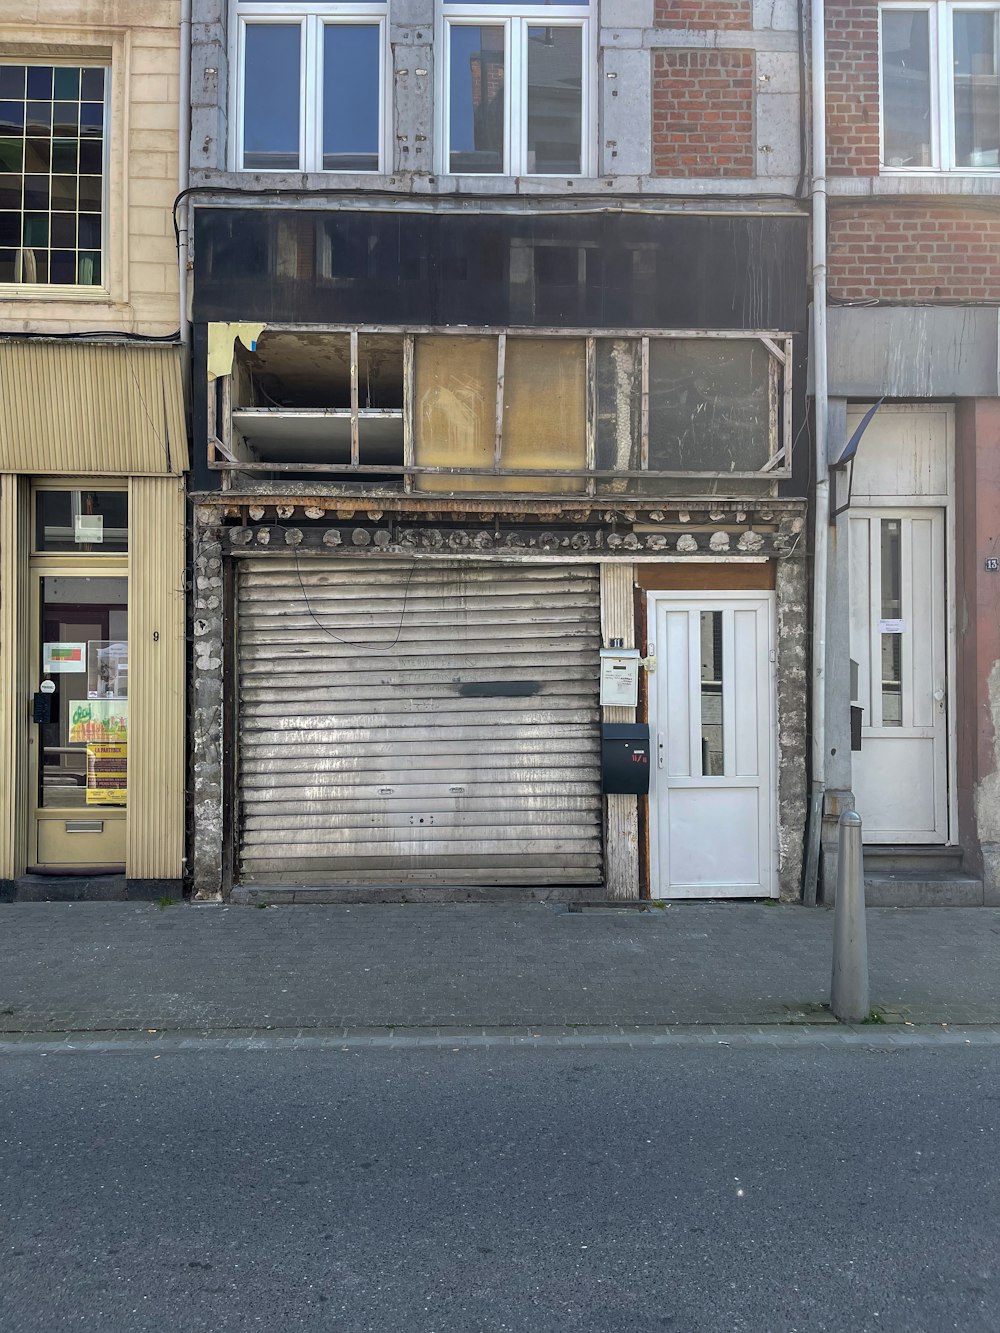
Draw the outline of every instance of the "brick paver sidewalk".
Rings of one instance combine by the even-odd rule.
[[[759,1024],[823,1021],[829,986],[832,914],[822,910],[752,904],[677,905],[643,912],[604,910],[573,913],[552,904],[255,908],[87,903],[0,906],[0,1032],[428,1027],[719,1024]],[[1000,1024],[1000,909],[869,909],[868,918],[872,1002],[890,1022]]]

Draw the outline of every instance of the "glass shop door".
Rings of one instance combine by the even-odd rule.
[[[107,559],[93,571],[75,562],[64,571],[53,566],[35,574],[36,638],[33,647],[33,715],[30,745],[34,806],[28,862],[34,869],[65,873],[125,872],[128,748],[128,582],[125,573],[110,572]]]

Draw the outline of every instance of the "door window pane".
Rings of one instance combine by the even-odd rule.
[[[882,81],[883,159],[886,165],[897,167],[927,167],[932,165],[931,92],[929,45],[929,13],[924,10],[887,9],[882,11]]]
[[[504,168],[506,51],[504,26],[451,25],[449,31],[450,41],[449,64],[450,80],[450,171],[456,173],[500,174]]]
[[[51,682],[51,721],[39,724],[39,804],[43,809],[125,805],[128,729],[127,579],[123,577],[75,577],[53,576],[41,580],[41,680]]]
[[[579,174],[581,170],[582,103],[582,73],[583,67],[582,28],[528,26],[527,172],[543,174]]]
[[[275,170],[299,169],[301,24],[247,24],[245,31],[245,46],[243,88],[244,112],[244,139],[243,166],[248,169]]]
[[[881,617],[883,622],[899,620],[901,616],[901,521],[882,519],[881,524]],[[896,631],[881,633],[882,726],[902,726],[901,650],[903,633]]]
[[[379,166],[380,84],[380,28],[373,24],[327,24],[324,33],[323,114],[323,169],[330,171],[377,171]]]
[[[723,680],[722,611],[702,611],[700,615],[702,776],[724,776],[723,702],[722,698]]]
[[[36,516],[35,549],[41,552],[70,552],[90,555],[123,553],[127,551],[128,491],[44,490],[36,493]]]
[[[1000,11],[956,11],[953,24],[954,54],[955,141],[956,166],[997,168],[1000,163],[1000,69],[998,63]]]

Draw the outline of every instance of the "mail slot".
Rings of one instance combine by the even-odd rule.
[[[862,748],[862,737],[863,707],[851,703],[850,709],[851,729],[851,752],[859,752]]]
[[[606,794],[646,794],[649,789],[650,755],[649,726],[643,723],[604,723],[602,727],[602,791]]]

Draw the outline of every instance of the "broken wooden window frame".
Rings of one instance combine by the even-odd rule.
[[[357,473],[393,480],[402,478],[404,492],[412,491],[414,479],[421,476],[544,477],[552,480],[585,479],[587,495],[598,495],[598,482],[609,480],[775,481],[791,477],[793,336],[789,333],[754,330],[710,330],[526,328],[348,325],[326,326],[282,324],[268,326],[273,332],[347,335],[350,342],[350,408],[233,408],[231,374],[209,384],[208,469],[223,472],[223,488],[229,488],[233,472],[314,474],[348,481]],[[653,339],[758,341],[768,352],[768,458],[761,468],[740,470],[650,469],[650,408],[649,349]],[[503,425],[506,337],[583,340],[586,360],[586,437],[581,443],[586,465],[579,468],[508,466],[503,465]],[[417,462],[415,436],[415,360],[420,336],[488,337],[496,340],[497,356],[495,429],[492,465],[428,465]],[[597,346],[603,339],[639,342],[641,359],[639,468],[617,469],[597,468]],[[351,462],[313,463],[260,461],[234,427],[234,411],[240,419],[264,416],[351,418]],[[403,348],[402,411],[359,407],[359,346],[365,335],[400,336]],[[398,464],[362,462],[360,455],[360,422],[365,416],[402,417],[402,462]]]

